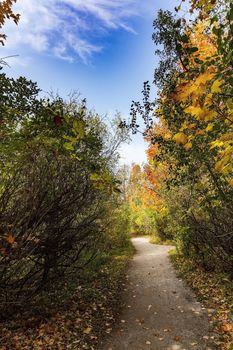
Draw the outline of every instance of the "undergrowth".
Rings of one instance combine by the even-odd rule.
[[[233,350],[233,282],[228,275],[223,273],[210,271],[205,271],[201,268],[193,263],[193,261],[185,259],[174,250],[170,251],[170,257],[180,277],[184,278],[188,285],[192,287],[200,301],[212,311],[209,314],[212,330],[217,333],[216,345],[221,349]]]
[[[12,316],[11,320],[0,322],[0,350],[35,350],[96,349],[99,341],[106,334],[110,333],[119,307],[119,298],[122,284],[124,281],[125,271],[128,263],[134,252],[134,249],[129,239],[124,246],[113,249],[107,253],[104,253],[94,260],[73,279],[67,279],[66,288],[61,290],[59,288],[52,292],[46,290],[42,298],[35,301],[33,305]]]

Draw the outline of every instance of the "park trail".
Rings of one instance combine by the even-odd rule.
[[[100,346],[100,350],[179,350],[212,350],[216,348],[211,344],[213,336],[209,333],[208,312],[196,299],[194,294],[176,274],[169,260],[168,253],[172,246],[166,246],[150,244],[147,238],[140,237],[132,240],[136,249],[136,253],[129,267],[127,278],[127,284],[123,286],[122,301],[122,311],[111,334],[104,340]]]

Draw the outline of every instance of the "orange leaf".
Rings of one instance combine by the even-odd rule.
[[[186,135],[184,133],[180,132],[178,133],[173,136],[173,140],[177,143],[179,144],[183,144],[187,143],[188,139]]]
[[[219,327],[220,332],[226,332],[224,333],[233,332],[233,324],[227,323],[223,324]]]
[[[173,340],[177,342],[179,342],[181,339],[181,337],[179,336],[174,336]]]
[[[10,234],[6,237],[6,241],[10,244],[12,245],[15,241],[15,237],[11,234]]]

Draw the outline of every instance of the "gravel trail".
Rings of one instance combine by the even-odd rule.
[[[151,350],[212,350],[216,348],[211,343],[211,335],[208,330],[208,312],[196,299],[192,291],[186,286],[182,280],[178,279],[173,268],[169,262],[168,251],[172,248],[168,246],[153,245],[148,242],[148,239],[140,237],[132,240],[136,249],[136,253],[130,265],[127,278],[128,283],[124,288],[123,298],[122,296],[123,309],[118,321],[110,336],[105,339],[104,344],[100,345],[100,350],[142,350],[146,349]]]

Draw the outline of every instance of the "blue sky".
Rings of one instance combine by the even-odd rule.
[[[118,109],[127,119],[129,113],[131,101],[139,99],[144,80],[152,81],[154,68],[156,64],[154,53],[155,48],[152,42],[151,37],[153,31],[152,23],[158,8],[173,10],[179,1],[173,0],[35,0],[18,0],[14,10],[21,12],[21,19],[18,26],[8,22],[4,29],[8,37],[5,47],[0,48],[0,57],[17,54],[20,56],[7,60],[11,67],[7,69],[7,74],[16,77],[22,74],[34,81],[45,91],[58,91],[62,96],[66,96],[71,90],[79,91],[83,97],[87,98],[88,106],[103,115],[107,114],[110,120]],[[124,145],[121,150],[122,158],[122,163],[141,162],[146,160],[144,151],[146,147],[141,137],[136,136],[130,145]]]

